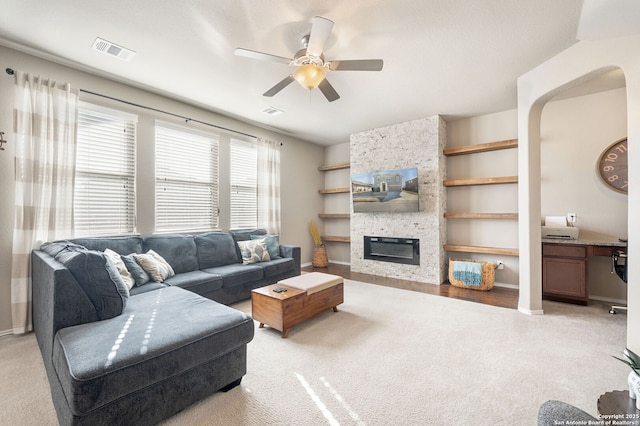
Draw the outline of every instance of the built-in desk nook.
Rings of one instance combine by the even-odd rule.
[[[546,239],[542,238],[542,276],[543,298],[546,299],[586,305],[588,301],[588,259],[592,256],[600,256],[611,257],[615,251],[621,250],[626,251],[627,244],[616,239],[593,240],[589,239]]]

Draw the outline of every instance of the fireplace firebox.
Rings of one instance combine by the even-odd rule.
[[[364,236],[364,258],[367,259],[405,264],[420,265],[420,260],[419,239],[390,237],[368,236]]]

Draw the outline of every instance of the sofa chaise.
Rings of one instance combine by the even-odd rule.
[[[245,254],[240,248],[241,242],[254,240],[266,249],[266,231],[255,230],[235,233],[214,232],[191,235],[179,234],[88,238],[46,243],[32,254],[33,306],[34,329],[43,358],[59,423],[65,425],[102,425],[155,424],[216,391],[226,391],[238,385],[246,372],[247,345],[254,336],[254,323],[251,317],[226,305],[250,296],[251,289],[300,274],[300,247],[275,244],[269,247],[274,256],[264,256],[260,262],[244,264]],[[154,253],[169,265],[175,275],[159,281],[139,282],[131,275],[132,288],[112,256],[113,251],[123,259],[128,256]]]

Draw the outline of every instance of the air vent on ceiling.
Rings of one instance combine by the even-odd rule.
[[[92,49],[118,58],[123,60],[128,61],[132,59],[136,52],[113,43],[98,37],[93,44]]]
[[[282,114],[283,112],[283,111],[273,107],[270,106],[262,110],[262,112],[272,116],[276,116]]]

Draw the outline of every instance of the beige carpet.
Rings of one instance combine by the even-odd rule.
[[[255,338],[249,345],[248,372],[240,386],[227,393],[217,393],[168,420],[169,425],[535,425],[538,407],[548,399],[565,400],[596,416],[596,399],[606,391],[626,388],[627,367],[609,355],[620,354],[625,345],[626,315],[610,315],[604,306],[582,307],[550,302],[544,302],[545,316],[527,316],[513,310],[351,281],[345,281],[345,301],[337,314],[329,311],[292,329],[287,339],[282,339],[279,332],[268,328],[256,330]],[[7,336],[0,340],[0,425],[56,424],[44,371],[34,335],[24,337]],[[250,313],[250,302],[243,302],[234,307]]]

